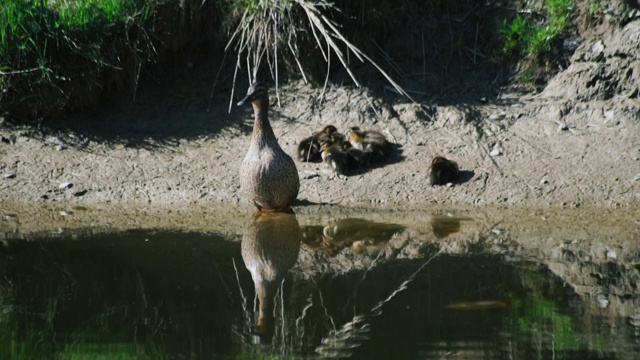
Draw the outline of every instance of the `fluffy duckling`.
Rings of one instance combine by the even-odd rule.
[[[298,159],[302,162],[315,162],[321,160],[321,155],[320,140],[330,137],[333,142],[340,142],[344,140],[344,135],[340,134],[335,126],[331,125],[327,125],[320,131],[310,137],[303,139],[298,146]]]
[[[368,160],[366,154],[361,150],[357,148],[353,147],[349,141],[344,140],[339,144],[342,150],[347,153],[349,162],[348,161],[349,168],[356,168],[362,166],[368,166]]]
[[[362,151],[363,151],[366,157],[367,161],[373,163],[382,161],[388,157],[392,151],[391,144],[388,142],[383,134],[377,131],[371,130],[364,131],[359,129],[359,127],[352,127],[349,136],[349,141],[353,147]]]
[[[326,138],[321,141],[321,154],[322,160],[330,166],[337,173],[341,175],[346,175],[349,168],[350,156],[340,148],[340,144],[332,142],[331,140]]]
[[[431,185],[444,185],[458,181],[460,177],[460,173],[458,165],[455,161],[449,160],[441,156],[436,156],[432,161],[430,169],[430,179]]]
[[[241,188],[245,196],[262,212],[292,212],[291,205],[298,195],[300,185],[298,173],[295,163],[289,155],[285,153],[279,145],[268,119],[269,102],[267,86],[257,81],[248,90],[246,97],[237,104],[239,106],[251,101],[253,107],[255,120],[249,148],[240,168],[240,178]]]

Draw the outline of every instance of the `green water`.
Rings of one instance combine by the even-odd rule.
[[[118,359],[305,358],[410,359],[424,358],[511,359],[637,359],[640,349],[640,314],[628,310],[630,302],[637,301],[638,291],[608,296],[606,302],[598,292],[587,296],[556,275],[544,261],[501,250],[480,240],[462,250],[446,251],[465,230],[464,220],[433,218],[431,227],[438,242],[408,236],[404,226],[353,218],[303,224],[285,216],[277,219],[251,218],[239,238],[210,233],[138,230],[90,235],[86,231],[64,234],[44,234],[24,239],[5,240],[0,249],[0,359]],[[606,286],[622,283],[639,269],[611,262],[598,270],[598,281]],[[558,264],[579,266],[569,255]],[[595,271],[587,266],[575,273]],[[266,300],[255,295],[259,291],[266,293]]]

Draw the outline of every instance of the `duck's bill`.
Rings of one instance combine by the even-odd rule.
[[[248,102],[250,97],[248,96],[247,96],[241,100],[237,103],[237,106],[241,106]]]

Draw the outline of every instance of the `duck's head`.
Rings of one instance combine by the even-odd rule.
[[[437,156],[433,158],[431,166],[437,166],[437,165],[449,163],[449,160],[441,156]]]
[[[268,88],[265,83],[259,82],[254,82],[249,88],[246,96],[242,100],[237,103],[238,106],[241,106],[249,102],[254,103],[252,104],[259,105],[264,104],[268,105]]]
[[[328,125],[324,127],[322,132],[326,133],[327,134],[331,134],[337,132],[337,128],[335,126],[331,125]]]
[[[359,127],[351,127],[349,133],[349,139],[350,141],[361,142],[363,139],[365,134],[361,131]]]
[[[324,136],[319,139],[320,146],[323,151],[328,151],[328,149],[332,147],[333,143],[333,142],[330,136]]]

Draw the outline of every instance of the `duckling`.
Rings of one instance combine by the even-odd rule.
[[[301,141],[298,147],[298,159],[302,162],[316,162],[321,160],[320,140],[328,136],[332,137],[332,141],[336,142],[344,140],[344,135],[340,134],[335,126],[331,125],[326,125],[323,129],[312,136],[304,139]]]
[[[373,163],[382,161],[390,155],[392,149],[390,143],[388,142],[383,134],[377,131],[371,130],[364,131],[359,129],[359,127],[352,127],[349,136],[349,141],[353,147],[358,149],[364,152],[366,157],[367,161]]]
[[[345,140],[340,143],[341,149],[348,154],[348,164],[350,168],[355,168],[368,165],[368,161],[367,156],[363,151],[357,148],[353,147],[349,141]]]
[[[349,156],[346,152],[342,151],[339,144],[333,143],[330,139],[326,139],[321,140],[321,154],[322,160],[330,166],[337,173],[341,175],[345,175],[348,171],[349,167]]]
[[[298,160],[302,162],[316,162],[320,158],[320,154],[321,150],[318,142],[316,139],[317,134],[312,136],[304,139],[299,143],[298,148]]]
[[[279,145],[268,118],[269,102],[267,86],[257,81],[249,88],[245,98],[238,102],[238,107],[250,101],[253,107],[255,120],[249,148],[240,168],[240,178],[241,188],[245,196],[262,212],[292,212],[291,205],[297,197],[300,186],[298,172],[295,164],[291,157],[283,151]]]
[[[344,134],[338,132],[336,127],[332,125],[328,125],[323,128],[322,132],[326,133],[326,134],[330,135],[331,141],[335,143],[339,143],[345,140],[345,138],[346,138]]]
[[[460,176],[458,165],[455,161],[449,160],[441,156],[436,156],[432,161],[430,169],[430,179],[431,185],[444,185],[448,183],[452,183],[458,181]]]

